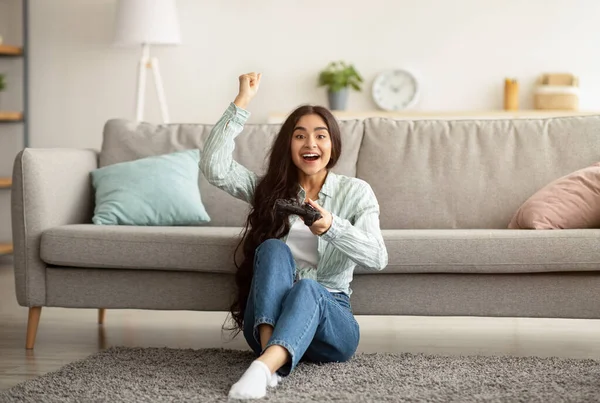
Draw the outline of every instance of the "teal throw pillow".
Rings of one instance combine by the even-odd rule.
[[[147,157],[132,161],[119,163],[100,168],[91,172],[93,186],[95,190],[95,206],[93,223],[103,225],[171,226],[192,226],[209,222],[210,218],[202,203],[198,183],[200,152],[197,148],[163,155]]]

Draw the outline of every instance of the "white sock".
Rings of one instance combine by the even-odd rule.
[[[271,380],[268,386],[273,388],[277,386],[282,380],[282,379],[283,378],[276,373],[275,373],[271,375]]]
[[[267,365],[260,361],[256,360],[252,362],[252,363],[242,376],[231,388],[229,392],[229,397],[237,399],[257,399],[266,396],[266,390],[267,386],[277,385],[277,377],[272,375]]]

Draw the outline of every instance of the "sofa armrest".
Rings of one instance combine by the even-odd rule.
[[[41,233],[50,228],[62,225],[91,222],[94,207],[93,190],[90,172],[98,167],[98,152],[94,150],[57,148],[47,149],[26,148],[17,155],[13,169],[13,182],[11,196],[11,210],[16,292],[18,303],[23,306],[44,306],[46,299],[46,265],[40,258]]]

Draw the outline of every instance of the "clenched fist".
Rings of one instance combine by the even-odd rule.
[[[258,90],[260,82],[261,77],[261,73],[253,73],[244,74],[239,77],[239,92],[234,101],[235,104],[239,107],[245,109],[249,103],[256,94]]]

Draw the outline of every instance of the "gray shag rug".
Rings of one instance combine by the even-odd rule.
[[[301,363],[290,377],[286,378],[276,389],[270,389],[263,401],[284,402],[570,402],[600,402],[600,361],[589,359],[577,359],[483,356],[448,356],[417,354],[362,353],[346,363],[323,364]],[[217,349],[124,348],[114,347],[68,365],[59,370],[25,382],[5,391],[0,391],[0,402],[100,402],[154,402],[175,401],[198,402],[226,402],[229,388],[242,374],[255,357],[248,351]]]

